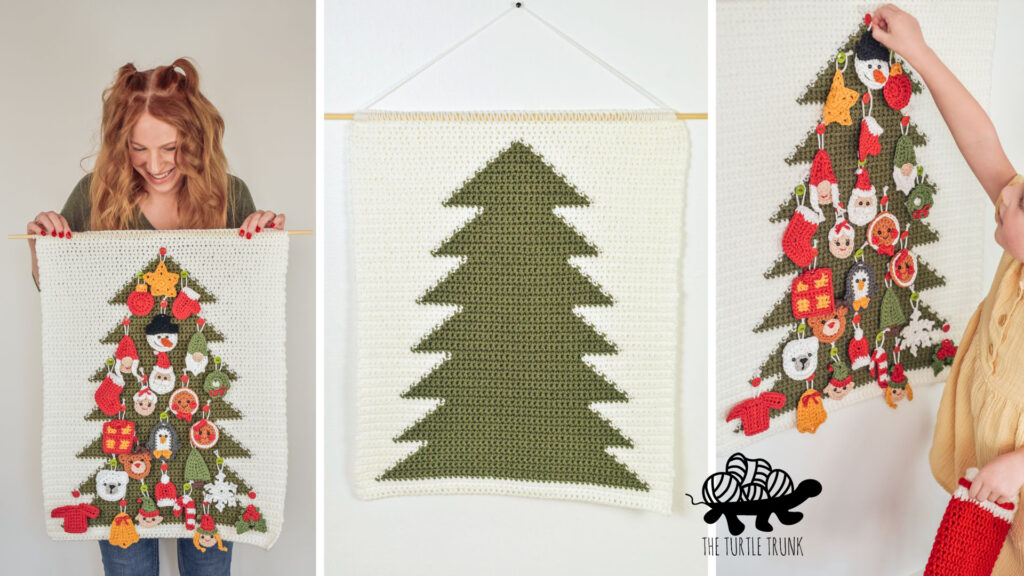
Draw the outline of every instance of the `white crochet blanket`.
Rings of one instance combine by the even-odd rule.
[[[671,507],[674,399],[678,382],[681,253],[684,191],[689,150],[686,127],[669,113],[566,113],[558,122],[524,113],[367,114],[357,117],[349,141],[348,192],[355,223],[359,378],[357,494],[366,499],[415,494],[484,493],[581,500],[668,512]]]
[[[37,239],[41,287],[43,380],[42,489],[48,535],[57,540],[108,539],[113,514],[118,514],[119,502],[99,499],[95,473],[111,468],[99,443],[106,421],[122,418],[136,423],[134,453],[152,453],[146,442],[162,411],[168,411],[167,421],[179,431],[179,445],[169,459],[169,479],[180,497],[184,492],[183,465],[193,451],[195,462],[204,460],[211,478],[202,489],[197,486],[191,492],[201,519],[203,499],[211,499],[211,513],[221,539],[270,548],[279,536],[282,525],[287,465],[285,329],[285,293],[289,235],[270,230],[249,240],[240,239],[235,230],[202,231],[136,231],[75,234],[72,240],[48,238]],[[168,354],[175,390],[155,395],[155,412],[147,417],[138,412],[134,400],[146,382],[151,391],[162,390],[158,356],[145,330],[161,311],[159,290],[173,287],[176,298],[167,298],[167,313],[180,339]],[[125,508],[141,538],[190,538],[195,534],[182,523],[187,513],[175,519],[171,505],[157,508],[164,521],[152,527],[142,527],[138,518],[141,480],[127,477],[124,463],[118,462],[108,479],[126,481]],[[83,533],[67,533],[68,518],[50,518],[53,509],[92,502],[101,512]],[[124,415],[107,416],[98,405],[96,392],[108,370],[124,385],[119,399],[125,404]],[[200,405],[191,421],[172,412],[171,398],[182,388],[181,376],[187,374]],[[208,400],[212,408],[208,418],[220,432],[216,445],[200,451],[190,439]],[[161,479],[158,457],[153,457],[148,475],[143,478],[152,501],[168,496],[166,490],[156,491]],[[250,505],[257,507],[265,529],[236,531],[236,522]],[[201,349],[191,336],[199,331],[207,342],[204,365],[192,363],[187,373],[183,353]],[[216,379],[210,377],[218,368],[231,379],[226,394],[210,394]],[[138,366],[133,367],[132,351],[122,346],[123,319],[128,318]],[[124,296],[139,287],[143,309],[129,306]],[[186,269],[189,278],[175,280],[156,270],[161,259],[169,275]],[[127,357],[125,374],[120,372],[120,361],[110,370],[104,362],[115,356]],[[217,483],[217,453],[224,457],[225,482]],[[189,309],[185,295],[199,295],[198,308]],[[148,296],[154,296],[152,311],[142,314]],[[136,279],[141,272],[155,272],[159,275]],[[79,499],[71,494],[81,487]]]
[[[754,394],[750,383],[760,366],[787,334],[783,328],[757,333],[752,331],[790,287],[792,276],[765,279],[763,275],[782,254],[781,239],[786,224],[768,221],[808,171],[809,164],[789,165],[784,161],[821,119],[822,106],[796,103],[817,74],[878,3],[850,1],[837,2],[799,1],[776,2],[743,0],[718,2],[717,255],[717,452],[726,455],[770,435],[795,427],[794,411],[772,420],[769,430],[750,437],[737,432],[737,420],[725,422],[731,408]],[[965,164],[926,87],[922,93],[914,94],[906,111],[929,141],[916,149],[917,157],[940,191],[927,222],[940,234],[940,241],[919,247],[919,256],[945,278],[946,286],[921,292],[922,300],[950,321],[949,336],[957,343],[988,282],[982,271],[983,224],[991,215],[991,204]],[[989,96],[996,4],[992,1],[906,1],[898,4],[919,19],[931,46],[984,106]],[[883,403],[883,390],[873,384],[858,387],[842,400],[823,399],[831,421],[835,411],[860,400]],[[931,369],[909,371],[907,377],[914,387],[943,381],[949,369],[935,376]],[[926,408],[906,401],[890,415],[897,419],[902,411]],[[887,106],[876,90],[876,109]],[[773,382],[764,382],[759,389],[771,389]]]

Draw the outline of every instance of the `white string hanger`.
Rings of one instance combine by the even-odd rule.
[[[622,72],[594,53],[536,13],[525,6],[523,2],[514,2],[492,19],[424,64],[365,104],[359,107],[359,110],[366,110],[375,105],[430,68],[491,27],[513,11],[522,10],[551,31],[557,36],[593,61],[661,109],[672,111],[671,107],[665,102],[628,77]]]

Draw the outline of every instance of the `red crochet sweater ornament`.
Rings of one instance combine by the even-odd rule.
[[[968,496],[969,488],[978,471],[971,467],[959,481],[959,485],[953,493],[938,530],[924,576],[990,576],[1012,522],[1017,503],[1016,497],[1012,503],[997,504],[988,501],[980,502]]]

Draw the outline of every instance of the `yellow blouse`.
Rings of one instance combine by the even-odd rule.
[[[952,492],[967,468],[984,465],[995,456],[1024,447],[1024,302],[1024,265],[1004,252],[988,294],[974,313],[964,333],[941,400],[930,456],[932,472],[936,479],[948,492]],[[994,570],[993,575],[1024,575],[1024,515],[1018,513]]]

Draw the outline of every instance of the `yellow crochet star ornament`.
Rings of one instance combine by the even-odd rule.
[[[857,91],[846,88],[842,72],[838,68],[835,72],[829,93],[827,97],[823,112],[823,120],[826,125],[835,122],[845,126],[853,125],[850,113],[850,109],[856,102],[859,96]]]
[[[151,286],[151,293],[154,297],[161,296],[165,296],[169,298],[173,298],[177,295],[176,288],[180,275],[169,272],[164,262],[160,261],[155,271],[146,273],[143,276],[144,281]]]

